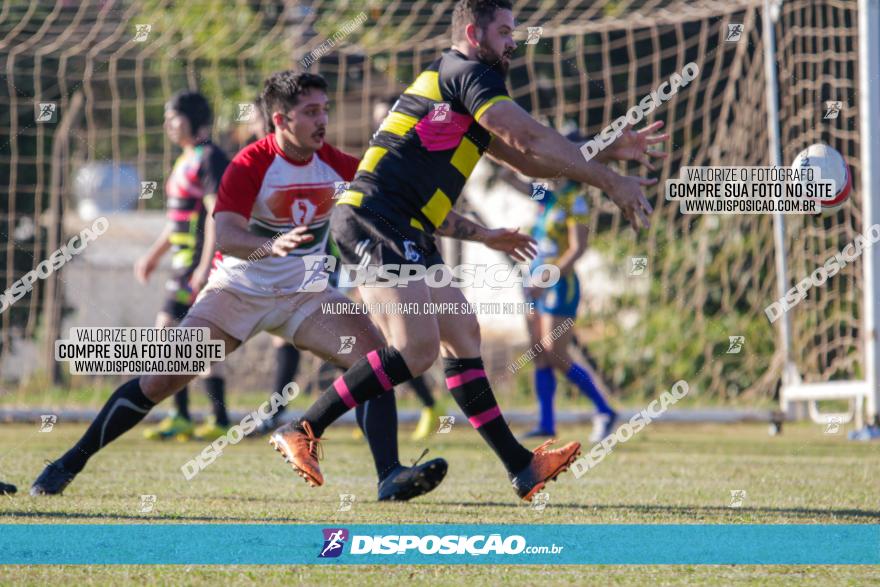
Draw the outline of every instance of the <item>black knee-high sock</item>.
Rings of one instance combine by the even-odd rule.
[[[80,472],[90,457],[106,445],[139,423],[155,404],[143,394],[139,384],[139,379],[133,379],[122,385],[113,393],[82,437],[59,461],[64,468],[73,473]]]
[[[334,381],[308,409],[302,419],[310,424],[315,435],[320,436],[326,427],[350,409],[393,389],[393,386],[409,380],[412,376],[402,356],[394,347],[386,347],[370,352]]]
[[[285,386],[286,386],[295,379],[298,369],[300,358],[300,352],[291,344],[287,344],[276,349],[276,369],[273,390],[275,394],[281,395]],[[276,418],[282,414],[286,409],[286,405],[279,405],[275,415]]]
[[[188,389],[185,385],[181,390],[174,395],[174,403],[177,415],[187,420],[191,420],[191,418],[188,407],[189,407],[189,402]]]
[[[229,426],[229,421],[225,403],[225,380],[221,377],[209,377],[204,380],[205,390],[211,401],[216,423],[220,426]]]
[[[408,382],[408,386],[413,390],[424,406],[429,408],[434,406],[435,402],[430,391],[425,382],[423,376],[419,376],[412,379]]]
[[[380,482],[388,476],[390,472],[400,465],[398,450],[397,433],[397,426],[398,422],[395,395],[391,393],[382,393],[378,397],[356,406],[356,418],[359,426],[366,436],[373,458],[378,477]]]
[[[511,474],[517,473],[526,467],[531,461],[532,453],[522,446],[514,437],[503,417],[495,399],[483,367],[482,359],[478,357],[461,359],[443,358],[447,385],[453,397],[470,422],[495,452]]]

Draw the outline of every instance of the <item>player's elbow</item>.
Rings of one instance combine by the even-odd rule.
[[[536,147],[537,137],[528,128],[514,129],[510,134],[507,142],[524,158],[528,160],[536,154]]]
[[[535,144],[539,137],[539,133],[529,124],[522,124],[515,121],[513,116],[505,116],[505,111],[497,107],[493,107],[479,120],[481,124],[520,155],[527,157],[535,154]]]
[[[219,251],[224,252],[228,252],[230,244],[227,237],[226,238],[225,233],[218,230],[215,234],[215,241],[216,247]]]
[[[215,228],[215,240],[216,248],[222,252],[230,252],[235,245],[233,234],[234,230],[230,230],[228,226],[224,226],[223,222],[219,221],[215,218],[216,223]]]

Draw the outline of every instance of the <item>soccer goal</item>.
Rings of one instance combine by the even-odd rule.
[[[765,0],[764,34],[770,152],[776,165],[788,165],[791,147],[802,148],[804,140],[791,144],[792,134],[817,118],[812,112],[825,102],[820,124],[806,131],[810,138],[840,137],[859,146],[850,150],[851,167],[858,160],[857,192],[848,214],[837,213],[818,224],[816,218],[774,217],[778,292],[780,297],[852,239],[827,237],[840,233],[840,221],[862,233],[880,221],[880,135],[876,132],[880,121],[875,106],[880,98],[880,3],[876,0],[861,0],[857,3],[830,3],[819,8],[803,2],[786,2],[774,5]],[[772,431],[779,432],[783,419],[800,415],[797,406],[805,404],[811,421],[828,425],[852,423],[858,430],[877,420],[880,395],[877,366],[880,354],[876,336],[880,314],[880,250],[873,248],[863,251],[857,270],[836,282],[832,279],[808,299],[778,320],[779,345],[786,357],[779,390],[780,412]],[[827,367],[828,378],[805,375],[805,360],[817,359]],[[820,400],[848,400],[848,411],[827,412],[819,410]],[[835,346],[835,335],[848,328],[853,352]],[[809,50],[799,58],[791,58],[795,47],[809,47],[822,57],[821,63],[811,59]],[[793,104],[782,114],[776,104]],[[847,124],[834,124],[843,117]],[[807,107],[800,101],[805,94]],[[820,226],[827,234],[814,230]]]

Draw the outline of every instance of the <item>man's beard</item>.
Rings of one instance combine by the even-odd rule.
[[[509,63],[505,63],[499,55],[486,45],[481,42],[477,50],[477,60],[494,69],[500,73],[506,79],[509,67]]]

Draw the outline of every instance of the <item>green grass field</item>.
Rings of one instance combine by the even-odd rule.
[[[407,504],[375,503],[375,476],[365,442],[351,438],[351,427],[331,428],[325,436],[325,487],[308,488],[261,439],[236,445],[190,482],[185,481],[178,468],[202,449],[201,442],[155,444],[142,439],[139,428],[95,457],[62,497],[35,499],[26,495],[27,488],[47,459],[55,458],[78,438],[85,426],[61,424],[50,433],[39,433],[35,425],[0,425],[0,478],[19,485],[19,495],[0,498],[0,523],[526,523],[533,524],[624,523],[880,523],[880,452],[875,445],[846,442],[844,433],[826,436],[820,426],[790,425],[781,437],[768,437],[765,425],[652,425],[606,458],[600,465],[579,480],[567,473],[549,487],[550,503],[542,513],[517,502],[500,464],[469,427],[460,427],[427,443],[433,456],[444,456],[451,465],[446,482],[433,493]],[[377,567],[323,568],[271,566],[156,566],[54,567],[0,567],[0,584],[37,585],[64,581],[74,584],[210,584],[257,581],[268,584],[351,582],[355,584],[460,584],[464,578],[472,585],[524,584],[719,585],[880,584],[880,567],[649,566]],[[408,430],[401,430],[403,462],[416,458],[424,445],[407,442]],[[336,513],[340,492],[356,495],[353,511]],[[153,513],[139,513],[141,494],[158,496]],[[741,508],[729,508],[731,490],[744,489],[748,494]],[[587,438],[588,428],[562,428],[561,438]]]

